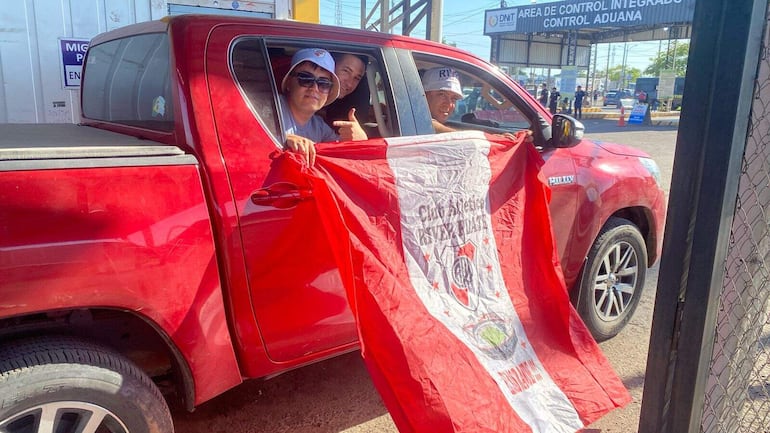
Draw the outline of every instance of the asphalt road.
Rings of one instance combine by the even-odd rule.
[[[293,371],[266,381],[250,381],[198,407],[195,412],[189,413],[178,407],[172,408],[176,432],[184,433],[398,433],[369,377],[358,352],[355,352]],[[618,336],[600,345],[602,349],[634,398],[632,403],[607,415],[586,429],[586,433],[610,432],[617,433],[632,433],[637,431],[655,291],[657,283],[658,269],[658,264],[648,272],[642,300],[632,320]],[[677,130],[675,126],[649,126],[631,125],[619,127],[616,120],[596,120],[586,119],[586,138],[632,145],[649,153],[660,165],[662,178],[667,192],[670,184]]]

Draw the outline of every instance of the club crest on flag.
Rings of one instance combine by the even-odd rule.
[[[476,343],[478,348],[486,355],[495,360],[505,360],[513,358],[519,341],[517,336],[510,321],[505,320],[496,314],[488,314],[479,322],[466,326],[465,330],[473,339]]]
[[[472,242],[468,242],[460,246],[453,245],[445,247],[439,257],[447,292],[455,301],[463,307],[474,312],[478,308],[479,300],[478,265],[475,261],[475,257],[476,247]]]

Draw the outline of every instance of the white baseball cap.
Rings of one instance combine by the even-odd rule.
[[[317,48],[306,48],[298,51],[293,55],[290,68],[284,77],[281,86],[285,93],[288,79],[291,75],[296,66],[306,61],[313,63],[330,73],[332,77],[332,87],[328,95],[325,105],[328,105],[338,98],[339,94],[340,84],[339,79],[335,72],[335,61],[329,52],[323,49]]]
[[[422,78],[422,83],[425,91],[445,90],[454,93],[460,97],[463,97],[461,85],[459,79],[459,75],[453,68],[441,66],[443,67],[435,67],[430,69],[425,72]]]

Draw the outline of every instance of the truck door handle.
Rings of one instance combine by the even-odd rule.
[[[292,208],[296,206],[302,201],[308,200],[312,199],[312,190],[300,188],[295,184],[288,182],[278,182],[263,188],[261,188],[252,193],[251,200],[254,204],[262,206],[270,206],[282,209]]]

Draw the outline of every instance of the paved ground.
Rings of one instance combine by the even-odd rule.
[[[371,382],[359,354],[355,352],[291,372],[267,381],[250,381],[199,407],[194,413],[190,414],[179,408],[173,408],[176,431],[183,433],[398,433]],[[585,433],[632,433],[637,431],[643,386],[651,320],[658,270],[657,264],[649,273],[642,301],[632,321],[617,337],[600,345],[634,398],[627,407],[614,411],[586,429]],[[593,139],[629,144],[648,152],[659,163],[666,191],[670,183],[677,129],[672,120],[672,124],[617,126],[617,119],[585,119],[586,137]]]
[[[648,273],[642,300],[632,320],[618,336],[600,345],[633,397],[633,401],[625,407],[614,411],[590,426],[584,433],[633,433],[637,431],[642,398],[650,333],[659,265],[655,265]],[[678,117],[668,122],[650,126],[630,125],[620,128],[614,120],[584,120],[588,138],[628,144],[643,150],[652,156],[661,168],[661,176],[664,188],[668,194],[671,179],[678,121]]]

